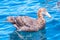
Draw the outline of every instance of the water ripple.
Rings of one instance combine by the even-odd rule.
[[[49,13],[51,14],[52,18],[50,19],[47,17],[45,17],[46,21],[46,26],[47,34],[49,35],[46,35],[48,40],[55,40],[53,39],[57,40],[55,39],[59,40],[60,38],[59,39],[60,35],[59,36],[60,32],[60,10],[57,9],[59,9],[57,5],[56,7],[57,4],[55,4],[59,1],[60,1],[60,0],[53,0],[54,1],[50,0],[41,0],[43,1],[39,0],[0,0],[0,38],[7,36],[5,37],[9,37],[9,35],[7,34],[13,33],[15,30],[16,29],[11,23],[7,22],[3,22],[1,21],[6,21],[8,16],[20,16],[18,15],[23,16],[23,15],[27,16],[25,15],[35,18],[37,18],[37,14],[36,14],[38,9],[42,7],[46,8]],[[6,34],[7,35],[5,35],[5,34]]]

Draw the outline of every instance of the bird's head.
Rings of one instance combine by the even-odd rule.
[[[14,17],[10,16],[6,18],[9,20],[8,21],[14,24],[15,24],[14,19]]]
[[[49,17],[50,19],[51,17],[51,16],[47,11],[45,8],[40,8],[38,11],[38,15],[39,17],[43,15],[41,14],[43,14]]]

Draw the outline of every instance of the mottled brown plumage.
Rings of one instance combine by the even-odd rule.
[[[44,14],[50,17],[51,17],[48,13],[45,8],[41,8],[40,10],[39,8],[37,15],[38,13],[38,18],[36,19],[34,19],[30,17],[26,16],[18,16],[14,18],[15,17],[8,17],[8,21],[14,24],[14,25],[18,30],[23,31],[38,31],[38,30],[43,28],[45,24],[45,20],[42,14],[44,11]]]

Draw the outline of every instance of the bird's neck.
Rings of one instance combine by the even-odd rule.
[[[38,16],[37,21],[37,22],[41,23],[44,19],[42,14]]]

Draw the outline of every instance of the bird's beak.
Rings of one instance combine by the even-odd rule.
[[[45,10],[45,15],[49,17],[50,19],[51,17],[51,15],[46,11]]]

